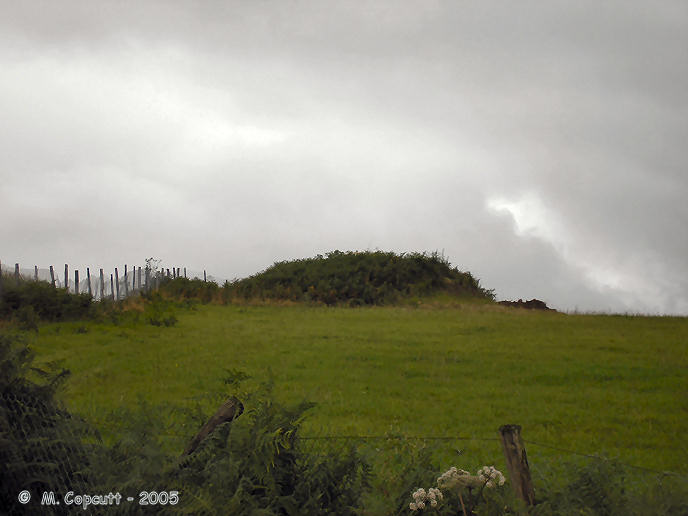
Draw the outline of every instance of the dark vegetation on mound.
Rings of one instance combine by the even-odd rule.
[[[405,297],[422,296],[443,292],[460,297],[470,297],[494,300],[494,292],[483,288],[470,272],[463,272],[452,266],[448,260],[437,253],[428,254],[422,253],[398,254],[391,252],[349,252],[333,251],[324,256],[276,263],[261,273],[224,285],[228,291],[229,297],[275,299],[324,303],[328,305],[345,304],[352,306],[392,304]]]

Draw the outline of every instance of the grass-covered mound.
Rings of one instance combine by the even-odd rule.
[[[264,271],[226,286],[230,297],[274,299],[319,302],[327,304],[372,305],[389,304],[409,296],[423,296],[443,292],[462,297],[472,297],[494,300],[493,291],[484,289],[470,272],[464,272],[452,266],[446,258],[436,253],[428,254],[422,253],[398,254],[391,252],[349,252],[333,251],[324,256],[276,263]]]

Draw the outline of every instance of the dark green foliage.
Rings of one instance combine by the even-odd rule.
[[[630,484],[628,472],[623,466],[612,461],[600,459],[592,461],[583,467],[571,465],[572,479],[562,487],[552,488],[547,484],[536,486],[536,506],[532,508],[531,514],[540,515],[567,516],[571,514],[597,516],[642,516],[688,515],[688,483],[685,478],[660,476],[659,478],[645,472],[640,483]]]
[[[40,318],[36,313],[32,305],[22,305],[15,313],[15,319],[18,321],[20,329],[28,331],[38,331],[38,323],[40,322]]]
[[[263,514],[267,515],[334,514],[354,514],[360,503],[370,472],[354,449],[315,455],[304,450],[298,437],[299,429],[304,412],[312,405],[306,402],[289,408],[275,403],[269,393],[247,397],[248,410],[231,423],[222,424],[190,455],[181,458],[164,450],[162,438],[181,430],[167,425],[166,413],[175,408],[154,406],[142,401],[136,410],[121,409],[112,415],[118,423],[120,439],[112,447],[102,448],[92,458],[93,470],[98,472],[97,481],[91,488],[95,491],[106,491],[115,484],[122,493],[137,493],[143,490],[178,491],[180,503],[173,508],[176,514]],[[128,508],[130,512],[171,512],[169,507]],[[196,413],[196,423],[184,427],[193,434],[209,415],[199,417]]]
[[[277,263],[259,274],[225,285],[225,297],[280,299],[317,302],[329,305],[338,304],[347,304],[351,306],[384,304],[393,303],[404,297],[428,295],[439,292],[445,292],[458,296],[494,299],[493,292],[480,287],[479,281],[468,272],[463,272],[454,267],[443,257],[436,253],[428,254],[423,253],[401,254],[380,251],[370,252],[348,252],[334,251],[325,256]]]
[[[268,399],[260,401],[230,425],[226,423],[217,428],[195,453],[183,461],[183,466],[175,476],[174,482],[182,486],[190,504],[185,508],[187,513],[200,514],[210,513],[205,507],[223,508],[229,514],[354,514],[361,501],[361,497],[369,476],[368,468],[353,449],[344,452],[315,455],[304,452],[297,436],[303,413],[312,405],[305,403],[292,407],[284,407]]]
[[[19,503],[17,497],[19,492],[26,489],[35,497],[44,491],[65,492],[67,487],[81,490],[88,480],[88,457],[82,439],[86,437],[88,428],[64,410],[54,399],[55,390],[68,374],[68,371],[48,372],[32,369],[32,373],[43,378],[40,383],[31,382],[26,376],[30,369],[31,355],[27,347],[16,337],[0,334],[0,465],[0,508],[10,514],[26,514],[26,508]],[[61,513],[60,508],[56,508],[56,513]],[[61,512],[67,512],[64,506]]]
[[[48,321],[57,321],[82,318],[91,315],[93,302],[91,297],[87,294],[70,294],[66,290],[53,287],[50,283],[43,281],[31,281],[3,276],[2,281],[2,295],[0,299],[0,318],[9,318],[18,314],[25,322],[27,318],[27,310],[31,309],[40,319]]]

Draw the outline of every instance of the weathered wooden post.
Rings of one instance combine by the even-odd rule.
[[[223,404],[194,437],[182,454],[182,457],[191,454],[200,444],[205,438],[211,434],[216,427],[225,422],[230,422],[240,416],[243,412],[244,408],[242,403],[237,398],[232,396]]]
[[[54,269],[52,265],[50,265],[50,271],[51,283],[54,288],[55,286],[55,280]]]
[[[18,280],[19,280],[20,276],[20,270],[19,263],[15,263],[15,279]]]
[[[101,267],[99,271],[100,279],[100,300],[102,301],[104,298],[104,273],[102,268]]]
[[[69,284],[68,271],[68,264],[65,264],[64,279],[65,277],[65,287],[69,292],[69,287],[68,282]]]
[[[509,472],[512,487],[516,496],[521,499],[528,505],[534,505],[534,492],[525,448],[522,441],[520,433],[521,429],[521,425],[505,425],[499,428],[501,437],[503,450],[505,456],[507,468]]]
[[[207,281],[206,272],[204,269],[204,282],[205,282]]]
[[[129,293],[128,285],[127,266],[125,263],[124,270],[124,284],[125,294],[125,298],[128,297]]]
[[[93,297],[92,289],[90,272],[90,268],[87,267],[87,275],[88,291],[89,297]]]
[[[79,295],[79,274],[78,270],[76,270],[74,271],[75,275],[75,294]]]
[[[117,302],[120,298],[119,287],[118,268],[116,266],[114,271],[115,277],[116,297]]]
[[[137,271],[138,273],[137,284],[138,282],[138,289],[140,292],[141,288],[141,277],[142,275],[141,271],[141,267],[139,266]]]
[[[34,267],[34,280],[37,281],[38,281],[38,268],[36,264]]]
[[[185,266],[184,269],[184,278],[187,278],[187,271]]]
[[[146,267],[145,274],[145,290],[147,293],[150,292],[150,268],[148,267]]]
[[[115,292],[114,285],[113,276],[111,273],[111,297],[114,302],[115,299]]]
[[[136,267],[134,264],[132,271],[132,293],[136,291]]]

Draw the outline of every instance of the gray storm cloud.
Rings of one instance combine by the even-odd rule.
[[[207,2],[196,6],[180,2],[28,2],[6,5],[0,26],[0,171],[1,261],[43,266],[67,263],[95,267],[140,263],[150,255],[229,278],[252,274],[276,261],[340,249],[443,250],[458,267],[472,271],[501,298],[537,297],[560,309],[688,314],[688,209],[685,200],[688,190],[688,8],[683,2],[547,2],[461,4],[454,2],[391,3],[311,2]]]

